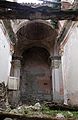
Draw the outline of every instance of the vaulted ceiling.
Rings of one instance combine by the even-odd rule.
[[[49,24],[45,21],[37,20],[32,20],[34,21],[29,21],[26,25],[26,23],[18,30],[16,34],[17,36],[18,41],[17,41],[16,45],[16,49],[18,49],[15,51],[19,51],[21,53],[26,49],[33,46],[41,46],[49,50],[50,51],[54,45],[57,34],[57,31],[56,30],[52,28],[51,24]]]

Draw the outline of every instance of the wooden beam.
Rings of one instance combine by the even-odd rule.
[[[30,11],[10,11],[12,10],[6,11],[0,11],[0,19],[27,19],[31,20],[36,19],[42,19],[46,20],[50,19],[63,20],[71,20],[75,21],[78,20],[78,10],[74,10],[73,12],[73,10],[61,11],[56,11],[56,10],[48,12],[48,8],[46,13],[46,11],[38,12],[39,11],[34,12],[29,10]],[[36,8],[35,10],[37,10]]]
[[[4,120],[6,118],[15,118],[21,120],[58,120],[56,118],[48,117],[36,117],[32,116],[32,117],[25,115],[20,114],[16,114],[6,113],[0,112],[0,120]]]
[[[34,8],[30,6],[24,5],[19,4],[14,2],[6,2],[8,1],[4,2],[0,1],[0,19],[27,19],[31,20],[36,19],[42,19],[46,20],[50,19],[63,20],[74,20],[74,21],[78,20],[78,9],[74,9],[62,10],[58,9],[60,10],[54,9],[51,7],[46,6],[42,6]]]

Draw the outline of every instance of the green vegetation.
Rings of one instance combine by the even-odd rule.
[[[42,113],[47,115],[50,116],[55,117],[58,113],[62,113],[60,114],[64,115],[65,118],[69,118],[78,119],[78,111],[70,111],[72,112],[68,111],[56,110],[51,110],[47,107],[44,106],[42,110]]]

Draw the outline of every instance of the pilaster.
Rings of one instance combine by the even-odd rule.
[[[52,56],[50,57],[51,59],[51,63],[52,73],[52,77],[53,91],[53,101],[58,102],[61,100],[60,93],[60,89],[61,85],[60,87],[60,82],[62,78],[61,77],[60,67],[61,63],[61,56]]]
[[[10,81],[11,79],[10,83],[12,86],[12,90],[8,92],[10,93],[8,94],[12,94],[12,95],[9,101],[10,101],[10,102],[13,108],[14,107],[15,107],[19,104],[20,100],[20,88],[19,90],[20,84],[20,76],[21,62],[21,57],[13,57],[12,64],[11,62],[12,66],[12,73],[11,77]],[[12,79],[13,79],[13,80],[12,81]],[[11,88],[11,87],[10,86],[10,88]]]

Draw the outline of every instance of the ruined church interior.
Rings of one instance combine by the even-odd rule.
[[[78,4],[77,0],[49,0],[51,1],[45,0],[40,0],[39,3],[32,2],[28,2],[17,0],[1,0],[0,3],[0,59],[0,106],[2,110],[9,108],[14,109],[20,106],[28,105],[30,106],[35,104],[36,105],[36,106],[30,108],[36,110],[35,107],[37,106],[41,111],[41,105],[45,103],[51,107],[52,104],[53,108],[61,106],[63,106],[59,108],[61,108],[67,109],[67,105],[69,109],[74,109],[69,106],[76,106],[77,111],[78,109],[78,54],[77,56],[78,47]],[[26,110],[29,109],[29,108],[25,108]],[[18,119],[12,119],[15,120],[20,120]]]

